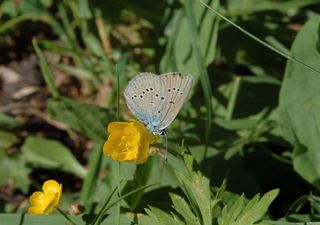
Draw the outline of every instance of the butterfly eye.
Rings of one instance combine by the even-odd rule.
[[[154,95],[157,97],[160,95],[158,94]]]
[[[153,91],[153,88],[150,88],[150,91]]]
[[[164,100],[164,97],[162,95],[161,100]]]
[[[146,91],[148,92],[149,90],[147,87]]]

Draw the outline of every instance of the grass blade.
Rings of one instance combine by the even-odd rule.
[[[55,86],[54,81],[53,74],[40,48],[39,49],[38,41],[35,39],[33,39],[32,42],[34,48],[39,59],[40,67],[46,83],[49,89],[49,90],[53,96],[54,97],[58,97],[59,95],[57,88]]]
[[[207,111],[205,127],[205,137],[206,149],[207,147],[208,139],[210,135],[211,124],[212,118],[212,104],[211,102],[212,92],[209,78],[203,58],[201,54],[200,47],[199,48],[197,33],[198,33],[194,14],[193,9],[193,1],[191,0],[187,0],[185,6],[185,10],[188,22],[188,26],[191,36],[191,43],[194,54],[194,58],[196,62],[198,69],[200,73],[200,78],[201,84],[203,88],[205,99]],[[205,153],[204,158],[206,154],[207,153]]]
[[[97,141],[97,142],[93,150],[92,149],[92,154],[90,158],[89,164],[88,173],[84,180],[81,191],[80,196],[80,202],[82,202],[87,210],[87,211],[91,211],[91,207],[92,205],[90,201],[89,203],[89,198],[93,192],[95,187],[96,187],[100,170],[102,155],[101,147],[103,143],[102,141]]]
[[[283,52],[272,46],[266,42],[262,40],[256,36],[244,29],[227,18],[220,13],[215,9],[211,7],[205,3],[201,0],[200,1],[201,5],[202,4],[217,15],[218,16],[236,28],[246,35],[253,39],[264,46],[287,59],[294,62],[299,64],[310,69],[311,70],[320,74],[320,71],[313,67],[295,58],[289,54]]]

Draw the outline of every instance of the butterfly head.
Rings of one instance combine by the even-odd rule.
[[[163,136],[166,134],[166,130],[164,129],[159,129],[159,127],[151,124],[146,124],[147,129],[154,135]]]
[[[160,130],[156,132],[153,132],[154,136],[155,135],[165,136],[166,134],[166,130]]]

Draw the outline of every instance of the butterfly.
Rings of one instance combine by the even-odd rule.
[[[157,75],[152,73],[144,72],[135,76],[128,84],[124,92],[124,96],[126,100],[127,105],[130,110],[137,118],[141,122],[145,125],[147,129],[155,135],[164,135],[166,129],[176,117],[187,98],[190,92],[192,85],[192,76],[190,75],[182,76],[181,73],[173,72]]]

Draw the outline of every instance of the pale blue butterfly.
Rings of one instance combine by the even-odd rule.
[[[155,135],[164,135],[166,129],[176,117],[184,103],[186,101],[192,86],[192,75],[181,76],[181,74],[177,72],[173,72],[160,75],[156,75],[152,73],[145,72],[137,75],[130,81],[124,92],[124,94],[128,107],[137,118],[140,121]]]

